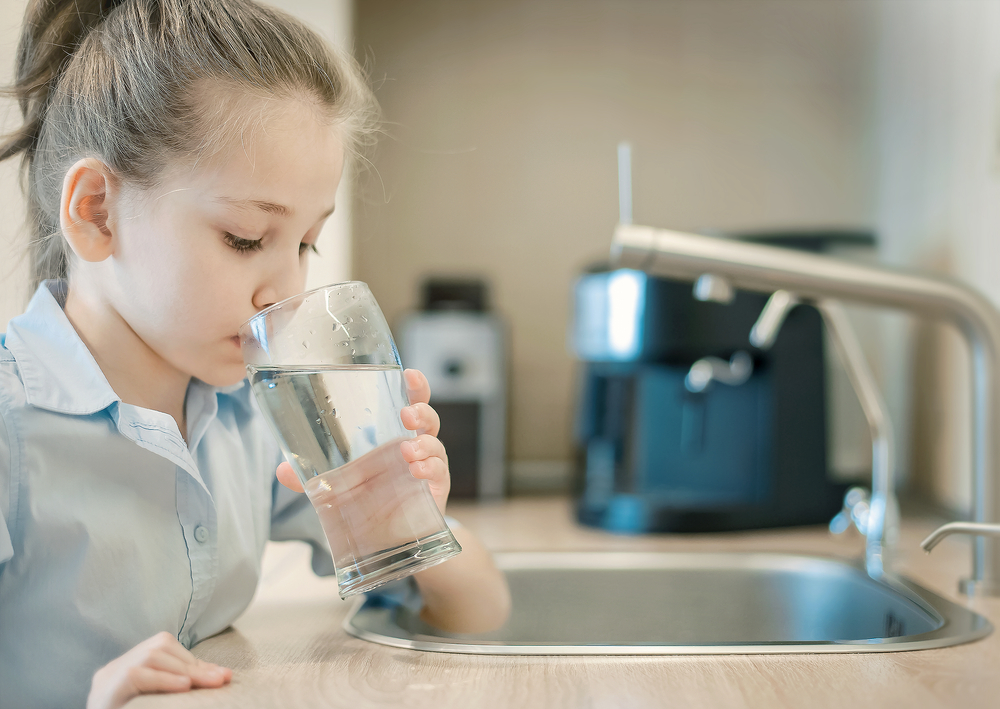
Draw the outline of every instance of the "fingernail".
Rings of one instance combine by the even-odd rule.
[[[410,441],[405,441],[401,444],[406,448],[405,452],[411,456],[415,456],[418,452],[418,447],[414,442]]]

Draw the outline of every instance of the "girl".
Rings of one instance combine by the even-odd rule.
[[[21,154],[33,230],[32,265],[38,289],[25,313],[12,321],[0,342],[0,705],[14,707],[119,707],[138,693],[217,687],[229,681],[231,671],[196,660],[186,648],[227,627],[252,599],[266,540],[303,539],[314,545],[313,567],[320,574],[334,571],[317,518],[306,497],[273,482],[279,453],[249,394],[236,332],[258,310],[304,289],[306,261],[333,203],[345,160],[370,136],[377,108],[354,63],[334,56],[312,32],[287,16],[245,0],[33,0],[27,11],[18,57],[15,91],[26,122],[0,149],[0,160]],[[464,529],[455,529],[465,553],[416,576],[425,619],[448,630],[473,633],[502,625],[509,605],[506,584],[483,547]],[[402,413],[405,426],[423,434],[401,446],[413,475],[426,479],[443,510],[450,478],[425,377],[409,370],[410,406]],[[289,465],[277,466],[278,480],[301,492]]]

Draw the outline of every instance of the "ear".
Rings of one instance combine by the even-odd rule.
[[[118,195],[117,180],[110,168],[96,158],[84,158],[75,163],[67,172],[64,179],[60,208],[60,226],[73,252],[83,261],[100,262],[111,256],[114,250],[114,211]]]

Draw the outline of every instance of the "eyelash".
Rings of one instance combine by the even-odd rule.
[[[238,237],[230,233],[226,232],[223,237],[227,244],[239,253],[245,253],[258,251],[262,249],[262,240],[249,240]]]
[[[224,234],[224,238],[228,245],[240,254],[259,251],[263,248],[261,239],[254,240],[244,239],[227,232]],[[319,252],[315,244],[300,243],[299,248],[300,255],[307,250],[310,250],[319,256]]]

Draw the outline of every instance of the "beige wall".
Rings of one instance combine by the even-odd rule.
[[[996,276],[1000,259],[1000,4],[991,0],[880,0],[877,67],[879,169],[877,226],[883,237],[885,259],[894,263],[934,270],[958,277],[981,289],[995,303],[1000,304],[1000,280]],[[904,430],[911,423],[910,465],[916,485],[949,507],[965,511],[971,507],[970,396],[968,353],[953,330],[927,324],[897,323],[885,342],[890,406]]]
[[[511,445],[514,461],[566,461],[570,455],[573,361],[565,348],[572,280],[586,264],[605,259],[617,216],[616,143],[628,138],[634,145],[635,221],[682,229],[870,225],[873,219],[869,78],[875,30],[871,3],[788,0],[553,0],[549,1],[365,0],[357,8],[357,47],[367,56],[390,129],[374,161],[376,170],[363,177],[355,220],[355,274],[370,283],[391,321],[414,305],[420,280],[426,273],[482,274],[492,282],[495,304],[510,325],[512,365]]]
[[[3,216],[0,228],[0,332],[4,332],[8,320],[22,310],[28,294],[27,233],[23,227],[24,207],[19,186],[17,162],[8,161],[0,164],[0,212]],[[0,82],[5,85],[12,81],[14,59],[20,28],[20,23],[27,0],[0,0]],[[0,98],[0,132],[5,133],[20,124],[20,115],[14,102]]]

